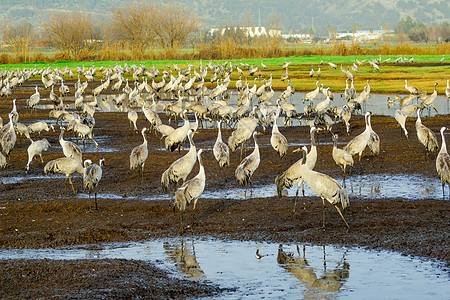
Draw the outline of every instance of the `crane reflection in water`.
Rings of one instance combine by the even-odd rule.
[[[280,245],[278,251],[277,260],[278,264],[294,276],[299,279],[306,289],[303,293],[303,299],[313,299],[332,298],[337,297],[335,293],[339,291],[349,278],[349,273],[350,265],[347,263],[345,257],[346,253],[345,251],[341,259],[333,269],[327,271],[325,247],[323,245],[323,271],[321,275],[317,275],[317,269],[310,266],[306,258],[306,248],[304,245],[302,256],[298,245],[297,248],[298,257],[295,257],[294,253],[285,252],[281,244]]]
[[[168,258],[174,262],[176,267],[184,274],[191,278],[199,279],[201,278],[205,278],[204,273],[199,264],[196,257],[194,244],[193,240],[186,240],[182,238],[177,241],[172,243],[168,242],[164,242],[163,247],[165,252],[168,256]]]

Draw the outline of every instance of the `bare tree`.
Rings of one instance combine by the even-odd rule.
[[[82,49],[88,49],[91,43],[89,43],[93,36],[95,26],[92,20],[85,14],[78,12],[64,13],[66,12],[58,12],[56,13],[52,13],[47,20],[42,22],[42,26],[44,29],[44,38],[47,42],[49,44],[55,47],[60,51],[76,57]]]
[[[22,22],[24,23],[14,24],[10,21],[3,21],[1,24],[1,35],[5,43],[9,45],[14,53],[23,61],[28,62],[30,58],[29,52],[33,46],[34,36],[35,38],[35,33],[34,29],[30,23]]]
[[[156,14],[156,6],[152,3],[137,2],[133,4],[127,5],[117,9],[113,9],[108,30],[111,39],[119,41],[124,41],[129,43],[133,52],[142,56],[145,50],[152,42],[154,34],[152,30],[154,18]]]
[[[266,26],[269,30],[274,30],[278,31],[282,29],[284,26],[280,16],[277,12],[273,10],[268,16],[265,22]]]
[[[168,53],[174,54],[181,45],[186,42],[190,35],[201,29],[201,24],[200,20],[194,12],[189,7],[175,3],[168,3],[162,6],[159,6],[155,15],[153,26],[151,28],[154,34],[157,43]]]

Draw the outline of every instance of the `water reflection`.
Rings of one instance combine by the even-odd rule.
[[[365,175],[352,175],[347,177],[346,182],[346,189],[350,197],[355,197],[373,199],[400,198],[414,200],[429,198],[438,199],[442,199],[442,188],[439,178],[428,178],[420,175],[408,174],[369,174]],[[201,198],[210,199],[232,199],[236,200],[243,199],[248,199],[245,195],[245,189],[240,188],[216,189],[207,186]],[[127,199],[132,200],[136,199],[150,201],[169,200],[171,196],[166,194],[152,194],[145,196],[122,195],[111,193],[101,193],[97,197],[103,199]],[[278,197],[275,183],[268,185],[256,185],[252,187],[252,193],[251,198],[259,198]],[[286,191],[288,197],[295,197],[297,186],[295,185]],[[317,196],[305,185],[305,196],[312,197]],[[82,198],[88,198],[87,194],[81,193],[76,196]],[[7,183],[14,183],[13,178],[9,178]],[[342,177],[336,180],[342,184]]]
[[[171,242],[167,241],[163,242],[163,248],[169,259],[174,262],[178,270],[185,274],[189,277],[194,278],[205,278],[204,273],[199,264],[195,253],[194,240],[186,240],[183,236],[180,240]]]
[[[317,275],[318,270],[310,266],[306,258],[306,247],[303,245],[303,255],[301,255],[299,247],[297,246],[298,257],[295,257],[294,253],[285,252],[281,244],[278,249],[277,262],[279,265],[298,279],[299,279],[306,289],[302,292],[304,299],[317,299],[334,298],[338,295],[336,294],[347,281],[349,277],[349,272],[350,266],[345,259],[346,251],[337,263],[336,267],[330,270],[327,270],[326,265],[326,257],[325,246],[323,246],[323,270],[320,276]]]
[[[375,298],[388,299],[394,297],[398,299],[448,299],[450,289],[448,272],[443,263],[404,256],[398,253],[385,251],[373,251],[361,248],[347,248],[329,245],[324,246],[307,245],[303,253],[292,245],[284,245],[285,261],[276,259],[280,243],[248,242],[223,240],[204,237],[192,237],[191,239],[169,238],[138,242],[87,245],[70,248],[48,249],[0,249],[0,260],[9,259],[55,259],[59,260],[86,259],[123,259],[144,260],[155,264],[177,278],[189,277],[193,279],[215,284],[233,289],[230,293],[218,295],[216,299],[308,299],[341,298],[365,299],[370,295],[376,295]],[[259,259],[255,258],[255,249],[261,249],[261,254],[270,254]],[[352,276],[349,276],[351,264]],[[297,253],[288,254],[289,250]]]

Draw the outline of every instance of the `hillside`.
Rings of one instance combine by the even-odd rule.
[[[444,0],[427,1],[423,0],[395,0],[391,1],[383,0],[368,1],[344,0],[331,1],[319,0],[287,0],[283,1],[265,0],[230,0],[224,1],[202,0],[180,0],[190,6],[201,16],[206,27],[223,25],[238,24],[256,26],[269,26],[268,17],[273,13],[278,14],[281,26],[284,31],[292,30],[296,32],[301,31],[307,31],[313,27],[317,35],[327,35],[327,25],[340,30],[350,30],[357,24],[364,29],[380,29],[383,25],[388,24],[392,27],[398,22],[400,18],[408,15],[427,24],[444,21],[449,22],[450,8],[449,2]],[[107,20],[111,8],[119,7],[129,1],[123,0],[73,0],[69,2],[61,0],[1,0],[0,5],[0,15],[14,20],[28,21],[37,26],[51,11],[66,10],[77,10],[84,11],[92,15],[96,20]]]

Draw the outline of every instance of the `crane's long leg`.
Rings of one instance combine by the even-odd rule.
[[[303,202],[303,206],[304,210],[306,210],[305,195],[304,185],[304,181],[302,179],[302,188]]]
[[[184,232],[183,225],[183,214],[180,210],[180,233],[182,236]]]
[[[323,230],[325,227],[325,200],[322,196],[323,206]]]
[[[191,228],[193,235],[194,233],[194,226],[196,218],[196,215],[195,210],[193,207],[192,214],[192,228]]]
[[[350,228],[350,227],[348,223],[346,221],[339,207],[335,205],[335,206],[337,210],[341,216],[346,225],[349,230]]]
[[[73,190],[75,197],[76,195],[76,193],[73,186],[70,176],[68,178],[70,183],[72,187],[72,191]]]
[[[299,188],[300,188],[300,184],[299,182],[297,187],[295,199],[293,212],[295,212],[297,203]]]
[[[242,161],[242,157],[244,144],[242,142],[241,146],[240,157],[240,161]]]
[[[65,195],[65,200],[67,196],[66,194],[67,194],[66,190],[67,176],[66,177],[64,183],[65,187],[64,192],[65,190],[64,197]]]
[[[95,192],[95,209],[98,210],[97,199],[97,192]]]

